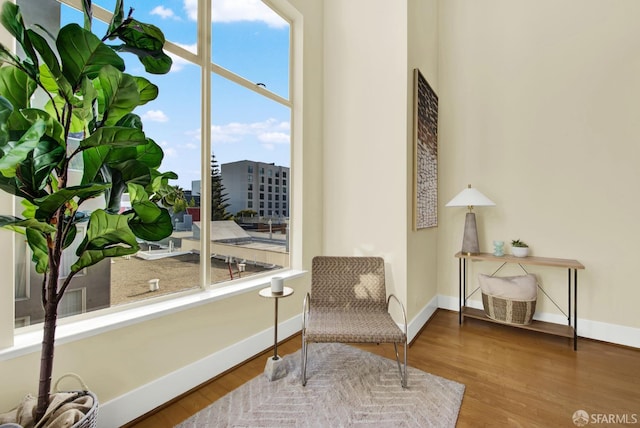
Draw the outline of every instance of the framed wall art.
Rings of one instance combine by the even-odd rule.
[[[414,71],[414,210],[414,230],[437,226],[438,148],[437,130],[438,126],[438,97],[417,67]]]

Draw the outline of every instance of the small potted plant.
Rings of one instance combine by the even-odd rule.
[[[527,257],[529,249],[528,244],[527,244],[519,239],[516,239],[511,241],[511,253],[516,257]]]

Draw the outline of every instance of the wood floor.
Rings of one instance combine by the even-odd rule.
[[[474,320],[465,320],[464,325],[458,326],[458,313],[439,309],[409,348],[408,364],[414,367],[465,384],[466,388],[458,420],[457,427],[574,427],[572,416],[576,410],[585,410],[593,418],[611,418],[612,414],[619,421],[636,422],[640,427],[640,350],[627,348],[584,339],[579,340],[577,352],[573,351],[571,340]],[[129,428],[152,428],[172,427],[254,377],[262,374],[268,353],[265,353],[128,425]],[[279,355],[285,355],[296,351],[301,347],[299,334],[279,345]],[[393,345],[357,345],[362,348],[393,359]],[[588,424],[596,426],[614,426],[615,424]]]

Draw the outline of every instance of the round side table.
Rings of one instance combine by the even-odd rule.
[[[289,287],[284,287],[282,294],[276,294],[271,292],[271,287],[267,287],[260,290],[259,294],[261,297],[274,299],[275,303],[274,320],[274,356],[268,358],[265,368],[265,374],[268,379],[272,381],[284,377],[286,374],[286,367],[283,363],[282,358],[278,356],[277,351],[278,340],[277,336],[278,324],[278,299],[291,296],[295,291]]]

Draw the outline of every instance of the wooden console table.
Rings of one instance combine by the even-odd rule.
[[[509,255],[495,256],[490,253],[466,254],[458,251],[454,256],[459,259],[459,323],[462,324],[464,317],[472,318],[550,334],[574,339],[574,350],[577,350],[577,287],[578,281],[577,270],[586,268],[577,260],[536,257],[517,257]],[[479,289],[477,288],[471,294],[467,295],[467,260],[481,260],[502,263],[494,273],[496,273],[507,263],[518,264],[527,273],[523,265],[533,265],[563,268],[568,269],[568,279],[567,283],[568,295],[567,312],[565,313],[549,296],[539,284],[537,285],[543,292],[567,318],[567,325],[553,323],[534,320],[528,325],[509,324],[489,318],[483,310],[467,307],[467,299]],[[573,302],[573,323],[571,318],[572,300]]]

